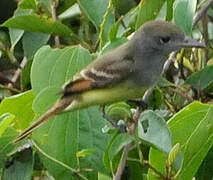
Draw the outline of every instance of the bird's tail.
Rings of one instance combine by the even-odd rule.
[[[33,131],[39,127],[44,123],[50,118],[57,114],[61,113],[67,106],[69,106],[73,99],[72,95],[71,97],[61,98],[63,99],[58,100],[52,108],[51,108],[44,114],[35,122],[28,128],[18,136],[15,138],[13,142],[15,143],[23,139],[33,132]]]

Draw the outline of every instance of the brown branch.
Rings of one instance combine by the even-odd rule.
[[[27,59],[28,58],[24,57],[20,65],[20,68],[18,68],[13,77],[11,81],[14,83],[16,82],[21,74],[22,70],[26,64],[27,63]]]
[[[113,179],[114,180],[121,180],[121,177],[125,167],[127,158],[128,157],[128,153],[131,148],[132,144],[130,143],[128,144],[124,147],[124,148],[122,156],[118,167],[115,175]],[[130,135],[134,135],[138,120],[142,111],[143,110],[139,107],[138,107],[132,119],[132,121],[129,126],[128,128],[128,132]]]
[[[56,8],[57,6],[55,0],[52,0],[51,6],[51,10],[52,18],[54,22],[57,21]],[[58,47],[60,47],[60,41],[59,36],[56,35],[54,38],[55,42],[55,46]]]
[[[10,83],[8,84],[8,88],[10,88],[11,89],[20,76],[22,71],[22,70],[26,64],[27,63],[27,59],[28,58],[24,57],[20,65],[20,68],[17,69],[11,80],[12,83]]]
[[[166,73],[169,69],[171,64],[175,62],[176,58],[177,55],[179,51],[175,51],[175,53],[174,51],[166,62],[163,69],[163,74],[167,74]]]
[[[123,152],[119,165],[117,169],[117,171],[113,179],[114,180],[121,180],[121,177],[123,172],[125,168],[126,162],[128,155],[128,153],[131,147],[131,143],[127,144],[124,148]]]
[[[6,89],[16,93],[21,93],[21,91],[17,89],[12,87],[8,87],[1,84],[0,85],[1,90],[2,89]]]
[[[201,18],[205,15],[206,15],[207,10],[212,6],[213,6],[213,0],[210,0],[206,2],[203,6],[196,14],[193,20],[193,26],[195,26]]]

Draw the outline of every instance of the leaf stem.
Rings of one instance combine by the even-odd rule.
[[[51,3],[51,10],[52,18],[54,22],[57,21],[56,9],[57,5],[55,0],[52,0]],[[60,40],[58,35],[57,34],[54,38],[55,42],[55,46],[58,47],[60,47]]]
[[[1,84],[0,83],[0,88],[9,90],[16,93],[21,93],[21,91],[17,89],[12,87],[8,87]]]
[[[124,148],[122,156],[119,164],[115,175],[113,179],[114,180],[121,180],[121,177],[125,167],[127,158],[128,157],[128,153],[130,150],[132,146],[132,143],[128,143],[130,144],[127,144]],[[132,123],[129,125],[128,132],[130,135],[134,135],[138,120],[142,111],[143,110],[139,107],[138,107],[132,119]]]
[[[100,26],[100,30],[99,37],[98,39],[100,48],[102,48],[103,44],[103,38],[102,37],[104,33],[104,28],[106,21],[108,14],[109,16],[110,11],[113,6],[112,0],[109,0],[109,3],[106,11],[103,17],[103,20]]]
[[[35,148],[47,158],[60,165],[65,168],[69,170],[74,174],[78,175],[80,177],[84,180],[88,180],[85,176],[81,174],[79,169],[75,169],[62,162],[58,160],[53,157],[52,157],[42,150],[35,142],[36,141],[31,140],[33,145],[34,145]]]

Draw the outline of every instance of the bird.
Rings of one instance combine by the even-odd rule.
[[[145,23],[137,30],[129,41],[111,51],[100,56],[85,68],[75,75],[71,80],[64,84],[61,91],[62,97],[47,112],[42,115],[28,128],[15,138],[14,142],[18,142],[26,137],[50,118],[63,112],[72,111],[94,105],[104,105],[116,102],[134,99],[142,97],[147,89],[154,86],[160,77],[163,69],[164,64],[168,56],[171,52],[180,50],[182,48],[190,48],[194,47],[199,48],[205,48],[205,44],[189,37],[185,35],[183,31],[177,26],[169,22],[157,20],[155,21],[150,21]]]

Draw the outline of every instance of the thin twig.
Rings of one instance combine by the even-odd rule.
[[[57,21],[56,8],[57,6],[55,0],[52,0],[51,5],[51,10],[52,18],[54,22]],[[54,38],[55,42],[55,46],[58,47],[60,47],[60,41],[59,36],[56,35]]]
[[[163,74],[165,74],[168,70],[169,69],[171,64],[175,62],[176,58],[177,55],[179,51],[175,51],[175,53],[174,51],[166,62],[163,69]]]
[[[18,65],[18,62],[15,56],[14,55],[13,49],[9,50],[10,49],[6,50],[7,55],[12,64]]]
[[[114,180],[120,180],[123,172],[125,168],[126,162],[128,155],[128,153],[131,147],[131,143],[129,144],[127,144],[124,148],[123,152],[119,165],[117,169],[117,171],[113,179]]]
[[[184,98],[189,102],[193,102],[195,100],[193,98],[187,95],[187,93],[183,93],[177,90],[178,89],[169,88],[169,90],[174,92],[175,93],[176,93]]]
[[[193,20],[193,26],[195,26],[202,17],[202,16],[206,15],[207,10],[212,6],[213,6],[213,0],[210,0],[206,2],[203,6],[196,14]]]
[[[17,81],[21,74],[22,70],[27,63],[27,59],[28,58],[24,57],[20,65],[20,68],[17,69],[11,80],[12,83],[10,83],[8,84],[8,88],[13,88],[13,83],[14,85],[16,81]]]
[[[164,98],[164,102],[168,109],[174,114],[176,113],[176,111],[169,101],[167,97],[165,95]]]
[[[24,57],[20,65],[20,68],[18,68],[13,77],[11,81],[14,83],[16,82],[21,74],[22,70],[25,66],[27,63],[27,59],[28,58]]]
[[[65,168],[69,170],[74,174],[78,175],[80,177],[85,180],[88,180],[84,175],[80,174],[79,170],[77,169],[75,169],[64,163],[52,157],[45,152],[32,140],[31,140],[33,145],[34,145],[35,148],[47,158],[60,165]]]
[[[120,180],[126,164],[127,156],[128,158],[128,153],[132,145],[130,142],[129,144],[127,144],[124,148],[124,149],[119,165],[116,173],[113,179],[114,180]],[[143,111],[142,107],[139,106],[133,116],[132,121],[128,127],[128,132],[130,135],[134,135],[135,134],[135,130],[137,126],[138,121],[140,117],[141,112]],[[150,89],[149,92],[146,92],[143,97],[143,101],[145,101],[146,103],[146,101],[150,95]],[[142,157],[143,156],[139,157],[142,158]]]
[[[21,93],[21,91],[17,89],[12,87],[8,87],[1,84],[0,83],[0,88],[3,89],[9,90],[16,93]]]
[[[124,148],[122,156],[118,167],[115,175],[113,179],[114,180],[121,180],[121,177],[125,167],[127,158],[128,157],[128,153],[131,148],[132,144],[130,143],[128,144],[127,144]],[[142,111],[143,110],[139,107],[138,107],[132,119],[132,123],[130,125],[128,129],[129,134],[134,135],[138,120]]]

